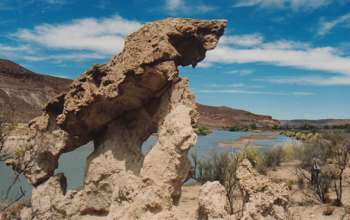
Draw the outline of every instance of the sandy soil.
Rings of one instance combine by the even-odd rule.
[[[290,208],[289,208],[292,220],[339,220],[341,219],[346,220],[350,220],[350,214],[345,217],[346,210],[350,211],[349,209],[350,205],[350,168],[345,169],[344,182],[343,203],[344,203],[343,207],[336,207],[329,204],[322,204],[317,200],[315,196],[310,189],[300,189],[297,185],[298,176],[296,174],[296,167],[299,163],[296,161],[291,161],[283,164],[275,170],[268,171],[267,175],[275,181],[281,182],[280,181],[291,184],[293,182],[291,189],[290,198]],[[326,216],[322,213],[329,207],[334,210],[333,214]],[[336,195],[333,193],[329,194],[331,201],[335,199]]]
[[[247,136],[241,137],[240,138],[235,140],[231,140],[220,142],[218,146],[221,147],[231,147],[242,148],[248,146],[254,147],[258,147],[260,146],[256,144],[256,141],[263,140],[271,140],[275,138],[275,137],[279,135],[279,132],[256,132]]]
[[[184,219],[184,220],[188,219],[192,216],[195,216],[196,212],[198,208],[198,200],[200,185],[196,184],[197,185],[184,185],[182,189],[182,195],[178,206],[176,206],[175,212],[179,219]]]
[[[343,198],[344,207],[336,207],[329,204],[321,204],[312,193],[309,189],[300,189],[297,185],[298,177],[295,170],[298,163],[297,161],[292,161],[290,162],[282,163],[282,165],[276,169],[268,171],[267,174],[273,181],[280,182],[284,182],[287,184],[291,185],[290,194],[290,218],[287,220],[350,220],[350,214],[344,217],[346,210],[350,211],[350,168],[346,169],[345,176]],[[194,215],[198,207],[198,197],[200,185],[183,186],[183,192],[181,200],[175,210],[181,218],[179,219],[189,219],[189,217]],[[322,213],[329,207],[335,211],[330,215],[326,216]],[[330,194],[331,200],[336,198],[334,194]]]

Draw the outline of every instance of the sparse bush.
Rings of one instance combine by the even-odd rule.
[[[263,157],[264,163],[266,167],[270,167],[274,168],[280,165],[283,160],[284,156],[284,152],[282,147],[274,147],[264,152]]]
[[[259,164],[262,163],[262,159],[261,154],[257,151],[258,150],[254,147],[247,146],[243,148],[240,153],[242,158],[244,158],[248,159],[250,163],[251,163],[253,167],[255,167]]]
[[[305,169],[311,170],[314,160],[316,159],[318,160],[320,164],[318,165],[322,166],[331,156],[331,145],[327,142],[323,140],[317,140],[317,141],[310,143],[305,143],[300,149],[300,151],[297,157],[301,162],[302,167]]]
[[[212,133],[212,130],[206,127],[197,127],[196,129],[195,127],[195,131],[197,135],[204,136],[208,135]]]
[[[350,140],[348,136],[344,134],[340,133],[333,133],[329,134],[329,133],[324,137],[331,143],[332,147],[332,160],[333,164],[331,172],[333,179],[333,184],[336,195],[336,198],[335,205],[340,206],[342,205],[343,187],[344,171],[348,165],[349,161],[350,145]]]
[[[219,154],[215,152],[211,152],[208,157],[203,159],[199,159],[194,150],[192,156],[192,160],[194,160],[194,179],[201,183],[204,183],[208,181],[218,181],[225,187],[226,191],[226,196],[229,203],[230,213],[233,213],[233,207],[235,199],[235,190],[237,186],[237,182],[236,173],[240,159],[240,155],[236,154],[224,153]]]
[[[256,130],[257,129],[257,125],[254,123],[253,123],[249,125],[249,129],[252,130]]]
[[[232,132],[240,131],[243,129],[239,126],[235,125],[236,126],[233,126],[229,128],[227,129]]]
[[[329,202],[328,195],[329,191],[331,187],[332,179],[333,179],[332,176],[327,168],[323,168],[320,173],[315,179],[313,183],[312,183],[314,191],[318,197],[321,202],[325,203]]]
[[[292,143],[293,144],[287,144],[283,145],[282,150],[283,148],[283,158],[285,161],[289,161],[294,160],[298,157],[300,150],[300,149],[296,144]]]
[[[342,205],[343,185],[343,177],[344,171],[349,162],[350,142],[349,137],[343,133],[339,132],[336,133],[332,132],[327,132],[312,139],[302,147],[298,158],[302,161],[300,169],[309,172],[310,179],[303,175],[302,176],[308,180],[319,200],[324,203],[328,202],[327,196],[329,191],[333,188],[336,195],[335,205],[339,206]]]
[[[274,130],[280,130],[282,128],[278,125],[273,125],[271,129]]]

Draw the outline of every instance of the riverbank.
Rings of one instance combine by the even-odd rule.
[[[225,147],[241,148],[249,146],[250,147],[262,147],[262,144],[258,142],[261,141],[272,141],[280,136],[279,132],[272,131],[264,132],[254,132],[250,133],[246,136],[241,136],[240,138],[233,140],[226,140],[219,143],[218,146],[220,147],[227,148]]]

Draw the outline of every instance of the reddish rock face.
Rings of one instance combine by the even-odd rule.
[[[196,136],[192,127],[198,117],[194,97],[188,88],[187,81],[178,76],[178,66],[195,65],[205,58],[206,51],[215,48],[226,27],[226,21],[218,20],[207,21],[187,19],[167,19],[148,24],[126,38],[125,47],[122,52],[114,57],[107,64],[94,66],[71,84],[69,90],[53,99],[45,108],[43,115],[31,121],[23,136],[26,140],[14,150],[10,148],[16,140],[10,133],[4,144],[4,149],[14,157],[6,162],[24,173],[31,183],[36,186],[32,194],[33,211],[38,219],[80,219],[87,216],[101,216],[105,219],[176,219],[171,209],[177,202],[181,194],[181,186],[188,173],[190,164],[187,158],[187,152],[196,141]],[[61,153],[71,151],[92,140],[95,144],[95,150],[89,158],[84,185],[80,191],[66,191],[64,175],[52,176]],[[158,133],[159,140],[145,157],[141,154],[141,144],[153,133]]]
[[[68,89],[71,80],[65,79],[44,75],[37,74],[19,65],[8,60],[4,60],[0,59],[0,116],[5,118],[7,122],[20,123],[24,123],[41,114],[42,108],[44,107],[48,100],[64,91]]]
[[[254,114],[243,110],[235,109],[223,106],[219,107],[210,106],[198,104],[198,108],[197,109],[200,114],[199,125],[212,128],[229,128],[233,126],[245,128],[249,128],[251,125],[255,125],[259,128],[272,128],[280,125],[279,121],[274,119],[270,116]]]

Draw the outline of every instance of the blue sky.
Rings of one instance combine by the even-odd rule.
[[[189,78],[191,87],[200,103],[219,106],[224,105],[247,110],[257,113],[271,115],[278,119],[289,119],[306,118],[310,119],[331,118],[350,118],[350,0],[186,0],[99,0],[0,0],[0,58],[10,59],[36,72],[71,78],[75,78],[93,64],[106,62],[123,47],[123,36],[136,30],[144,23],[168,17],[188,17],[202,19],[227,19],[230,23],[217,49],[208,52],[206,60],[194,69],[190,67],[180,68],[181,75]]]

